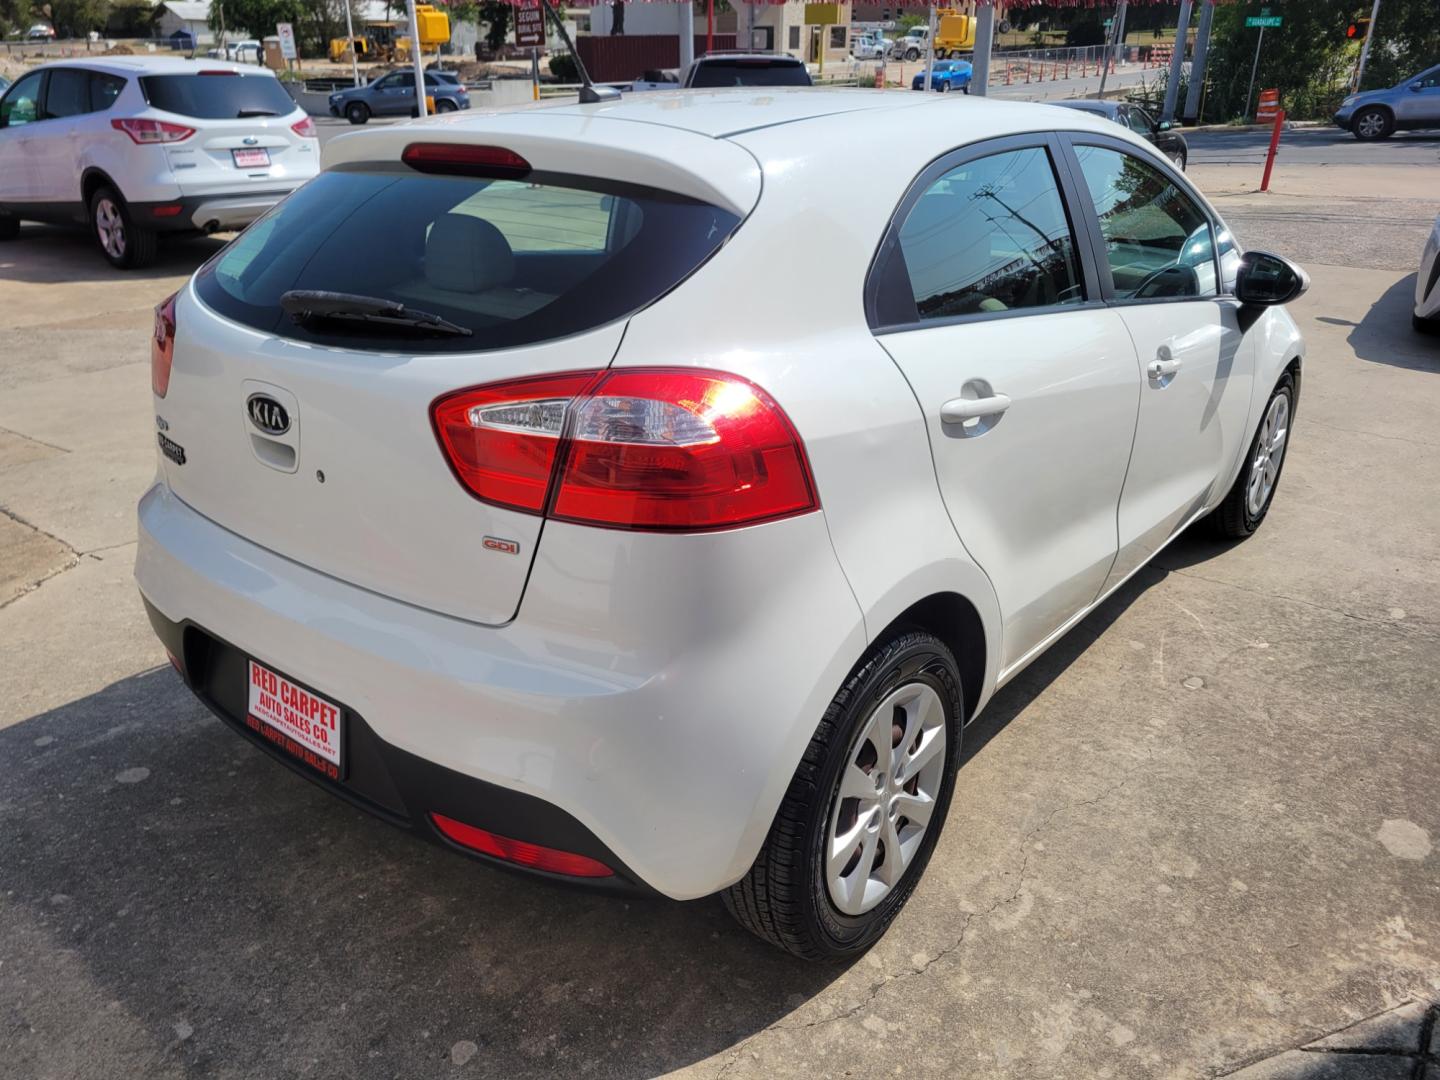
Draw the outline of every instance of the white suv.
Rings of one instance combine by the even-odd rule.
[[[1239,253],[1209,203],[1151,146],[1103,118],[1039,105],[966,100],[962,124],[933,96],[771,88],[627,95],[622,101],[448,117],[356,133],[326,145],[326,172],[244,233],[157,310],[152,366],[159,476],[140,502],[136,575],[152,624],[189,688],[236,731],[331,792],[457,852],[558,879],[687,899],[721,891],[744,926],[803,957],[850,954],[873,943],[914,889],[947,815],[965,727],[992,695],[1194,521],[1236,539],[1260,526],[1276,490],[1299,389],[1303,340],[1281,305],[1305,289],[1304,273],[1276,255]]]
[[[269,70],[219,61],[170,58],[100,57],[45,65],[21,77],[0,98],[0,241],[17,237],[21,219],[90,225],[105,257],[119,268],[143,267],[155,259],[158,233],[229,230],[246,225],[318,172],[319,150],[314,125]]]

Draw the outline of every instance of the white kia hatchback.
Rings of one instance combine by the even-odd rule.
[[[343,136],[326,145],[326,170],[232,243],[158,310],[152,361],[160,473],[140,504],[137,576],[153,625],[190,689],[237,731],[327,789],[389,820],[475,857],[560,879],[689,899],[719,892],[746,928],[804,957],[851,954],[876,940],[915,888],[946,818],[964,729],[993,693],[1196,520],[1238,539],[1262,523],[1279,478],[1299,388],[1303,341],[1281,306],[1306,288],[1305,274],[1278,256],[1240,252],[1210,204],[1153,148],[1102,118],[1043,106],[880,92],[765,89],[641,95],[618,102],[448,117]]]
[[[207,232],[244,227],[318,172],[320,155],[314,124],[268,69],[211,60],[99,56],[47,65],[20,77],[0,98],[0,241],[17,237],[21,220],[89,225],[103,255],[118,268],[140,268],[154,261],[160,233]]]

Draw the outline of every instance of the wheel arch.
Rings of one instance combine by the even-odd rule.
[[[124,199],[124,193],[110,175],[98,166],[88,166],[82,174],[81,183],[81,192],[86,213],[88,216],[90,203],[97,189],[103,186],[108,186]]]
[[[929,633],[944,643],[953,655],[960,673],[965,714],[963,720],[968,723],[976,714],[985,685],[988,650],[984,623],[975,605],[966,597],[956,591],[935,592],[916,601],[893,618],[871,641],[872,646],[906,630],[919,630]]]

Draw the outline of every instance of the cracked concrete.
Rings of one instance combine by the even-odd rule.
[[[619,902],[486,871],[378,823],[284,772],[228,732],[178,686],[148,628],[131,580],[134,504],[155,465],[147,361],[149,308],[214,246],[176,252],[154,278],[113,275],[77,243],[33,234],[0,250],[0,566],[23,581],[50,574],[0,609],[0,1068],[8,1077],[218,1076],[797,1077],[878,1076],[1169,1080],[1435,1076],[1438,1034],[1423,1027],[1440,992],[1436,703],[1440,690],[1440,442],[1432,435],[1440,394],[1440,351],[1410,334],[1403,301],[1410,270],[1343,266],[1347,240],[1336,233],[1296,314],[1311,344],[1292,450],[1270,521],[1252,541],[1228,548],[1186,536],[1000,694],[969,732],[955,802],[925,881],[879,946],[848,967],[800,965],[739,932],[717,903]],[[1249,212],[1243,239],[1283,250],[1294,221],[1268,228],[1264,201],[1236,194]],[[1328,241],[1311,221],[1310,249]]]

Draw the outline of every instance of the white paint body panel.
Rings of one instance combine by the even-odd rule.
[[[189,619],[363,715],[384,740],[454,770],[551,800],[588,827],[650,885],[673,898],[704,895],[736,881],[751,864],[819,717],[853,665],[905,610],[937,593],[962,596],[977,612],[986,653],[966,697],[977,706],[1116,587],[1123,486],[1137,423],[1154,425],[1152,496],[1137,496],[1128,530],[1152,552],[1178,506],[1216,503],[1229,487],[1264,398],[1303,343],[1284,311],[1266,312],[1248,331],[1254,377],[1228,383],[1212,427],[1173,451],[1162,436],[1163,412],[1143,421],[1144,374],[1134,341],[1160,329],[1127,323],[1119,308],[1094,307],[1054,316],[1008,318],[876,337],[867,327],[861,295],[872,255],[905,188],[932,159],[969,142],[1060,127],[1116,135],[1114,124],[1067,109],[876,91],[729,91],[646,94],[614,104],[461,114],[336,138],[326,149],[327,165],[397,156],[409,141],[446,139],[507,146],[543,167],[671,186],[749,214],[737,232],[696,274],[604,336],[616,365],[693,365],[734,372],[758,383],[784,408],[806,445],[822,510],[741,530],[689,536],[634,533],[547,522],[536,536],[533,569],[512,622],[487,627],[469,579],[490,572],[494,557],[435,547],[436,579],[405,595],[399,574],[362,580],[362,552],[351,585],[265,550],[238,515],[217,526],[161,483],[143,501],[137,577],[146,596],[170,620]],[[385,399],[412,413],[448,380],[451,387],[564,365],[558,353],[471,374],[413,363],[381,394],[372,374],[315,357],[314,378],[287,367],[305,425],[371,421]],[[378,437],[394,449],[389,472],[376,472],[369,498],[427,515],[431,528],[473,531],[475,507],[443,466],[424,421],[404,435]],[[973,376],[987,378],[1017,401],[996,429],[971,442],[940,431],[937,408]],[[223,339],[237,328],[188,329],[181,309],[181,343],[197,351],[242,348],[251,359],[245,377],[263,380],[291,345]],[[200,379],[186,385],[179,348],[170,399],[159,405],[173,426],[209,416]],[[449,574],[465,604],[437,600],[438,574]],[[1163,467],[1172,451],[1187,479],[1166,492]],[[1176,410],[1204,406],[1197,393],[1172,398]],[[1200,334],[1193,348],[1208,358],[1214,335]],[[206,366],[238,378],[219,357]],[[885,154],[855,154],[883,141]]]

